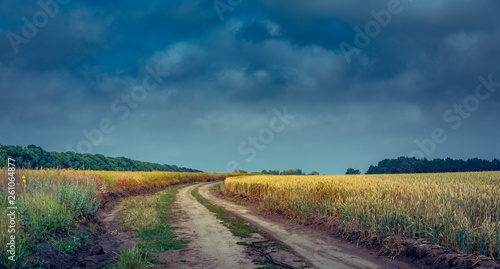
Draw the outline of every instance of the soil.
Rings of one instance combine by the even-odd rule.
[[[191,191],[201,185],[199,184],[181,189],[177,195],[176,200],[182,211],[186,214],[186,218],[178,223],[178,235],[190,241],[185,250],[169,251],[158,254],[158,259],[167,264],[164,268],[257,268],[262,266],[262,264],[271,264],[276,268],[294,268],[305,267],[306,265],[300,258],[291,252],[278,249],[274,242],[258,234],[253,234],[252,238],[241,238],[233,236],[229,229],[221,224],[221,221],[216,218],[214,213],[210,212],[206,207],[201,204],[191,195]],[[254,264],[257,259],[261,264]]]
[[[46,242],[43,243],[38,247],[39,253],[28,258],[31,264],[41,265],[45,268],[55,269],[78,268],[88,268],[95,269],[104,267],[116,254],[121,247],[120,243],[115,237],[108,234],[101,228],[93,239],[93,244],[88,245],[78,250],[74,254],[66,255],[61,253],[52,247],[50,243]],[[88,227],[82,225],[76,231],[84,230],[88,231]]]
[[[357,243],[362,234],[355,232],[342,236],[338,227],[339,220],[313,214],[309,214],[310,223],[303,225],[294,223],[283,215],[275,214],[270,215],[267,211],[260,206],[260,200],[255,197],[231,194],[224,194],[229,197],[246,203],[245,208],[226,201],[223,194],[216,194],[207,186],[199,191],[215,204],[232,213],[240,216],[249,222],[258,224],[260,222],[264,225],[263,229],[273,230],[278,229],[277,234],[277,238],[287,244],[291,244],[295,241],[294,237],[298,238],[304,234],[306,242],[312,239],[316,245],[313,254],[309,253],[307,257],[322,260],[336,257],[327,257],[333,254],[341,260],[345,257],[342,253],[358,252],[360,256],[352,255],[353,259],[367,260],[374,263],[381,258],[387,260],[383,255],[397,256],[395,260],[391,260],[394,264],[392,268],[421,268],[425,269],[450,268],[489,268],[500,269],[500,263],[488,260],[483,260],[472,255],[459,254],[455,252],[432,245],[419,243],[412,239],[393,236],[389,238],[391,249],[387,249],[378,242],[372,242],[368,245],[364,245],[364,249],[354,247],[353,243]],[[298,246],[297,252],[303,255],[301,248],[308,252],[311,248],[313,243],[308,242],[305,246]],[[319,265],[314,261],[310,261],[320,268],[328,268]],[[379,267],[359,267],[362,268],[385,268]],[[320,246],[324,241],[327,246]],[[356,268],[349,265],[347,268]],[[345,268],[340,266],[334,268]]]
[[[108,250],[117,253],[119,253],[136,245],[139,241],[137,237],[134,237],[135,235],[131,233],[119,232],[117,228],[117,225],[120,219],[119,213],[120,213],[122,209],[119,202],[113,202],[107,206],[106,210],[101,210],[99,214],[100,224],[101,229],[102,229],[107,237],[114,238],[114,241],[118,243],[118,247],[114,247]]]
[[[227,228],[221,225],[220,221],[191,195],[191,191],[198,185],[194,185],[182,189],[178,192],[176,199],[182,209],[189,218],[187,221],[179,223],[178,233],[191,242],[187,245],[188,251],[179,252],[179,256],[176,261],[167,261],[168,267],[180,268],[178,267],[197,268],[239,268],[248,267],[252,268],[253,263],[245,253],[244,247],[236,244],[238,241]],[[163,254],[159,256],[163,259]]]

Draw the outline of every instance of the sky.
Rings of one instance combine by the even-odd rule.
[[[500,1],[412,0],[365,1],[313,0],[308,1],[244,0],[135,1],[129,0],[58,0],[20,1],[0,0],[0,144],[25,146],[35,144],[49,151],[102,154],[198,169],[209,172],[231,172],[236,168],[250,171],[300,169],[308,173],[314,170],[322,174],[343,174],[350,167],[364,171],[384,159],[410,155],[421,158],[499,158],[500,147]]]

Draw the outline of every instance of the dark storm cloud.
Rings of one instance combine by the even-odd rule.
[[[498,122],[500,102],[500,87],[476,105],[471,97],[480,83],[479,77],[500,81],[500,72],[497,61],[500,55],[500,4],[495,1],[483,1],[479,4],[471,1],[287,1],[286,6],[280,1],[245,2],[224,13],[222,22],[211,1],[46,1],[42,3],[58,3],[58,9],[38,31],[36,35],[17,45],[18,54],[9,40],[9,33],[23,36],[24,18],[31,22],[45,8],[34,2],[0,1],[0,77],[2,126],[13,131],[2,134],[1,144],[38,144],[50,150],[63,151],[89,139],[82,131],[98,130],[100,121],[105,118],[112,121],[114,131],[104,134],[102,140],[92,146],[92,151],[221,172],[232,159],[248,170],[300,168],[328,173],[342,173],[349,165],[364,169],[383,158],[406,155],[418,148],[414,141],[429,138],[434,128],[442,128],[449,139],[427,157],[493,158],[500,149]],[[276,110],[285,108],[297,117],[249,162],[239,146],[268,126]],[[377,21],[373,14],[384,13],[391,5],[398,9],[363,48],[356,45],[357,26],[366,34],[366,25]],[[471,111],[455,112],[455,104],[475,108]],[[343,43],[359,49],[359,53],[350,53],[342,48]],[[144,80],[156,85],[150,90],[144,90]],[[169,75],[154,78],[152,70]],[[130,97],[145,92],[144,99]],[[451,109],[447,122],[442,116]],[[461,119],[460,128],[452,129]]]

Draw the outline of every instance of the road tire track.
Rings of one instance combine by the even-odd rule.
[[[205,269],[214,268],[256,268],[257,266],[253,263],[251,258],[246,252],[246,247],[237,244],[240,240],[231,233],[228,228],[222,225],[220,221],[206,207],[201,204],[191,195],[191,191],[201,185],[197,184],[180,189],[176,198],[179,205],[189,218],[187,221],[181,221],[177,231],[180,236],[187,238],[190,242],[187,246],[188,251],[179,252],[178,262],[168,265],[176,268],[177,265],[184,268],[201,268]]]
[[[233,214],[239,217],[278,240],[287,245],[298,254],[304,257],[316,268],[362,269],[391,268],[407,269],[419,267],[400,261],[390,260],[384,256],[378,256],[367,249],[361,248],[357,248],[352,244],[332,237],[325,231],[318,231],[307,227],[282,220],[278,222],[270,218],[250,211],[247,207],[238,205],[217,197],[211,193],[210,188],[219,183],[210,183],[200,187],[199,193],[213,204],[224,210]]]

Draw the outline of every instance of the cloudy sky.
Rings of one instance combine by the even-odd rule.
[[[234,0],[137,1],[127,0],[60,0],[22,1],[0,0],[0,144],[26,146],[33,143],[51,151],[91,152],[219,172],[237,168],[249,170],[302,168],[306,173],[316,170],[322,174],[343,174],[349,166],[366,171],[368,166],[386,158],[409,156],[433,158],[499,158],[500,147],[500,1],[420,1],[258,0],[254,1]]]

